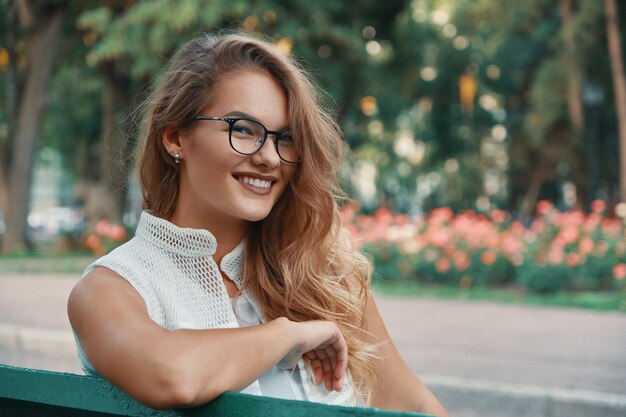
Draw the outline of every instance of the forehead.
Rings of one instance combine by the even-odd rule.
[[[228,72],[219,78],[214,87],[211,94],[211,101],[203,110],[202,114],[210,116],[225,116],[231,113],[245,113],[264,123],[283,126],[288,125],[289,119],[287,94],[277,80],[266,71],[256,70]]]

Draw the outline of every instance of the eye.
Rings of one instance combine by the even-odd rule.
[[[234,134],[235,133],[245,135],[252,135],[252,131],[247,127],[242,125],[239,123],[238,123],[234,125],[233,126],[232,130]]]
[[[280,146],[292,146],[294,143],[294,139],[291,133],[291,131],[286,131],[276,136],[276,139]]]
[[[256,138],[264,136],[264,128],[257,122],[245,119],[239,119],[234,122],[232,126],[232,131],[233,135],[239,138]]]

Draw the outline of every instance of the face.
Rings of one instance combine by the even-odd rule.
[[[245,224],[265,218],[283,193],[298,165],[281,161],[274,144],[275,137],[270,135],[260,150],[252,155],[240,155],[229,145],[229,123],[217,120],[197,120],[192,123],[190,130],[185,133],[178,132],[178,143],[164,138],[164,144],[169,151],[176,144],[175,151],[181,153],[179,201],[174,216],[180,216],[189,227],[211,228]],[[260,122],[270,131],[281,131],[289,126],[288,104],[286,95],[275,79],[267,73],[260,71],[244,71],[225,75],[215,86],[211,103],[201,111],[200,115],[212,117],[243,117]]]

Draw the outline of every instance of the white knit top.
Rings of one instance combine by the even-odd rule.
[[[233,309],[233,302],[229,297],[218,266],[213,258],[217,247],[216,239],[209,231],[201,229],[181,228],[148,212],[142,212],[134,238],[93,263],[85,270],[85,275],[97,266],[107,267],[122,276],[135,288],[145,301],[150,318],[158,324],[170,330],[182,329],[238,328],[239,323]],[[341,392],[325,391],[324,384],[314,385],[310,374],[301,359],[298,365],[302,383],[301,390],[306,400],[337,405],[355,405],[355,399],[350,379],[347,374]],[[246,242],[242,242],[231,252],[223,257],[220,268],[241,290],[243,258]],[[245,288],[241,294],[254,310],[260,323],[264,321],[262,312],[251,294]],[[257,395],[264,395],[259,382],[255,381],[241,392]],[[86,371],[94,372],[92,367],[78,342],[79,356]]]

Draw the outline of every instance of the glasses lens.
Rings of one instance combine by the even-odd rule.
[[[265,141],[267,132],[263,125],[256,121],[245,119],[238,119],[232,125],[230,139],[232,147],[238,152],[243,154],[250,155],[256,153],[263,145]],[[276,149],[281,159],[287,162],[300,162],[300,155],[294,140],[291,130],[287,129],[276,135],[275,141],[276,145]]]
[[[231,133],[231,143],[234,149],[239,152],[245,154],[252,154],[259,150],[263,146],[266,131],[262,125],[252,120],[240,119],[233,123]]]
[[[279,134],[276,138],[277,148],[279,155],[282,159],[288,162],[300,162],[300,155],[298,150],[293,136],[291,130],[286,130]]]

